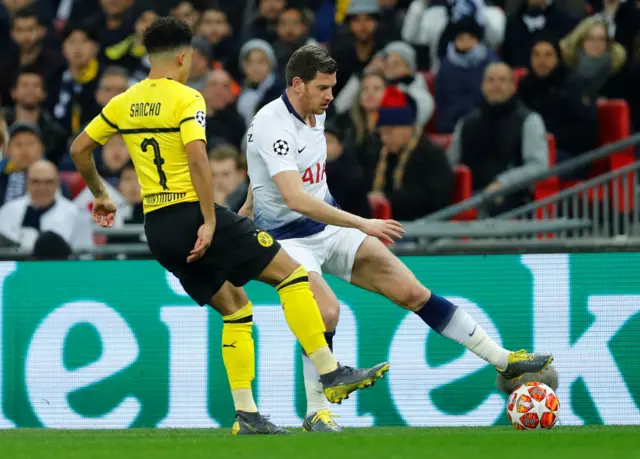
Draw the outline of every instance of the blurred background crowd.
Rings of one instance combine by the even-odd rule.
[[[461,179],[468,193],[499,189],[597,147],[602,138],[602,110],[612,98],[626,107],[624,133],[640,129],[640,9],[635,0],[316,0],[0,0],[0,240],[47,254],[111,241],[93,235],[90,215],[91,195],[74,169],[68,153],[69,143],[109,100],[145,77],[150,65],[142,41],[143,30],[164,14],[179,17],[193,27],[195,53],[188,85],[202,92],[207,105],[208,146],[218,202],[236,211],[243,203],[248,185],[244,155],[246,129],[257,110],[281,95],[285,87],[284,68],[295,49],[308,42],[326,46],[338,63],[337,84],[326,124],[328,158],[327,177],[332,194],[344,209],[363,216],[392,216],[399,220],[414,220],[461,199]],[[98,168],[119,208],[117,225],[143,222],[139,185],[124,141],[117,135],[94,154]],[[499,209],[514,207],[533,198],[531,190],[498,202]]]

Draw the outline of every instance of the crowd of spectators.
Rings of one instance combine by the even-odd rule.
[[[142,41],[143,32],[160,16],[173,15],[187,22],[194,30],[194,57],[188,85],[202,92],[207,105],[207,132],[211,166],[215,176],[217,201],[236,210],[242,205],[248,185],[244,158],[245,132],[257,110],[281,95],[285,87],[284,68],[291,54],[301,45],[312,43],[327,47],[338,63],[337,85],[326,123],[328,184],[343,209],[370,217],[372,202],[382,197],[390,203],[394,219],[413,220],[451,204],[455,186],[455,166],[465,164],[472,172],[474,192],[497,189],[550,167],[546,134],[555,136],[558,162],[568,160],[598,145],[597,100],[603,98],[625,99],[630,107],[632,127],[640,127],[640,8],[634,0],[293,0],[0,0],[0,241],[9,240],[29,250],[53,244],[58,252],[91,245],[90,192],[73,189],[63,178],[74,171],[68,152],[69,143],[109,100],[145,77],[150,65]],[[121,211],[116,225],[143,222],[139,186],[124,141],[117,135],[94,154],[99,171]],[[447,149],[423,133],[430,125],[430,132],[452,135]],[[513,207],[531,198],[526,190],[498,207]],[[526,75],[516,84],[513,69],[526,69]],[[431,86],[424,74],[434,75]]]

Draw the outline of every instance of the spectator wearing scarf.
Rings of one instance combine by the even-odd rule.
[[[518,93],[527,107],[542,117],[547,131],[555,136],[557,148],[557,158],[559,162],[575,157],[595,147],[598,141],[599,123],[597,105],[590,96],[588,82],[582,77],[571,72],[562,60],[560,45],[556,38],[545,34],[538,37],[532,49],[530,69],[527,75],[519,82]]]
[[[438,107],[437,124],[438,133],[452,133],[459,119],[460,119],[482,104],[483,98],[481,90],[485,69],[489,64],[499,61],[498,57],[483,43],[484,29],[472,17],[466,17],[454,24],[454,41],[449,43],[446,56],[436,77],[435,92],[436,107]]]
[[[386,197],[390,202],[394,218],[401,220],[414,220],[451,204],[454,187],[454,175],[444,150],[417,132],[414,126],[416,121],[416,105],[412,98],[396,87],[391,86],[386,89],[381,103],[377,125],[380,131],[383,146],[376,158],[371,158],[370,164],[365,169],[365,176],[370,186],[370,197]]]
[[[622,69],[626,62],[626,52],[624,47],[612,39],[609,30],[609,26],[603,21],[595,17],[591,17],[584,20],[568,35],[559,42],[563,58],[568,67],[587,80],[590,97],[593,99],[597,98],[608,80]]]

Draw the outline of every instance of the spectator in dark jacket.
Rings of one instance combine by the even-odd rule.
[[[579,18],[565,11],[550,0],[526,0],[515,13],[509,15],[506,28],[504,44],[501,51],[503,60],[513,68],[528,67],[532,48],[535,39],[540,33],[551,34],[558,37],[563,37],[571,32],[574,27],[578,24]]]
[[[334,89],[334,95],[338,95],[342,89],[353,75],[359,76],[368,65],[377,52],[386,45],[388,38],[377,33],[379,22],[379,7],[376,0],[362,0],[356,1],[352,0],[347,13],[346,22],[348,29],[348,35],[334,40],[330,47],[331,53],[337,63],[339,70],[337,74],[337,83]]]
[[[441,133],[451,133],[459,119],[466,115],[482,103],[481,84],[485,69],[490,63],[500,60],[482,41],[483,29],[472,17],[467,17],[454,24],[454,41],[449,43],[446,55],[436,76],[435,95],[437,111],[437,130]]]
[[[277,40],[273,43],[276,59],[279,65],[279,73],[284,73],[286,64],[297,49],[306,44],[318,44],[315,40],[309,38],[310,19],[305,11],[301,9],[291,8],[286,8],[279,17],[276,29],[277,33]]]
[[[140,81],[146,77],[150,69],[150,63],[143,42],[144,31],[156,21],[160,14],[154,6],[148,3],[143,3],[139,5],[137,3],[135,8],[138,12],[134,27],[134,33],[126,37],[124,40],[105,49],[103,58],[105,67],[110,66],[115,66],[124,68],[134,81]]]
[[[219,6],[214,3],[208,6],[203,13],[197,29],[197,35],[206,39],[210,44],[214,61],[214,68],[221,67],[230,72],[233,78],[239,78],[241,74],[239,69],[237,57],[241,43],[237,43],[238,38],[234,36],[234,31],[228,20],[226,12]]]
[[[371,218],[371,213],[367,196],[368,188],[365,182],[362,168],[358,161],[355,150],[345,146],[343,142],[343,131],[334,120],[325,122],[325,135],[327,146],[327,154],[326,171],[327,183],[332,195],[341,208],[348,212],[358,215],[364,218]]]
[[[10,126],[15,122],[27,122],[37,124],[42,134],[42,140],[44,144],[46,158],[56,165],[66,152],[67,146],[67,136],[65,130],[43,106],[46,99],[46,91],[44,79],[35,69],[25,68],[20,71],[11,94],[15,106],[4,113],[6,122]]]
[[[544,123],[541,117],[524,106],[515,93],[515,86],[512,70],[504,63],[495,63],[487,67],[482,87],[484,98],[482,106],[465,117],[456,126],[450,146],[447,153],[452,164],[464,164],[470,168],[473,176],[473,191],[483,191],[492,192],[526,179],[549,168],[549,156]],[[497,213],[522,204],[529,198],[529,192],[525,191],[503,197],[488,209],[490,214]]]
[[[102,52],[107,52],[112,46],[116,46],[133,33],[135,17],[134,0],[121,0],[117,1],[100,1],[101,11],[87,21],[83,19],[71,24],[77,26],[83,24],[94,33]]]
[[[589,95],[589,86],[587,81],[577,75],[571,73],[561,59],[559,44],[555,37],[541,36],[532,48],[530,71],[519,83],[518,93],[528,108],[540,114],[544,121],[547,131],[555,136],[557,147],[557,158],[559,162],[580,155],[597,145],[599,128],[596,102]]]
[[[233,97],[231,90],[231,76],[224,70],[214,70],[209,75],[204,90],[202,91],[207,107],[207,120],[206,129],[209,146],[220,144],[229,143],[239,150],[247,127],[242,117],[238,112],[232,101]]]
[[[0,55],[0,102],[6,104],[10,102],[10,94],[11,86],[15,80],[20,69],[26,67],[32,68],[44,77],[51,96],[55,99],[57,95],[55,86],[50,86],[52,81],[58,79],[65,66],[64,59],[59,51],[44,42],[46,28],[39,19],[35,8],[29,7],[16,11],[11,21],[11,41],[8,45],[1,48]],[[46,106],[51,107],[50,102]]]
[[[386,89],[379,111],[378,125],[383,145],[376,158],[369,164],[366,172],[371,191],[370,196],[374,198],[385,196],[391,204],[393,217],[399,220],[415,220],[451,204],[455,183],[454,173],[444,150],[416,132],[415,126],[417,111],[413,100],[398,88],[391,86]]]
[[[286,0],[257,0],[258,8],[258,15],[251,21],[250,32],[248,37],[252,38],[261,39],[271,43],[275,42],[277,38],[276,30],[278,18],[284,10],[286,6]]]
[[[98,86],[100,74],[100,66],[97,59],[98,45],[95,31],[86,27],[69,27],[65,33],[63,45],[63,51],[68,63],[68,68],[62,75],[58,100],[53,111],[54,116],[71,136],[77,134],[81,127],[93,119],[99,112],[99,108],[95,99],[95,94]]]

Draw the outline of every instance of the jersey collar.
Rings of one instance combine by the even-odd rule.
[[[301,122],[306,125],[306,123],[296,111],[290,101],[285,90],[282,95],[282,99],[286,107],[291,114]]]

